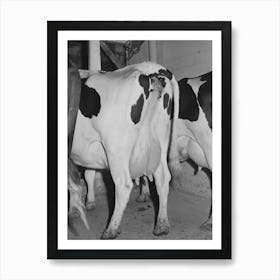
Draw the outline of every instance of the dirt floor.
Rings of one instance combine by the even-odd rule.
[[[139,193],[139,189],[137,186],[132,190],[129,202],[124,213],[121,225],[121,232],[116,239],[189,239],[193,240],[198,239],[212,239],[212,231],[200,230],[200,225],[207,219],[211,201],[210,182],[208,177],[204,171],[199,171],[195,176],[194,169],[188,163],[184,163],[182,171],[179,177],[181,179],[173,184],[177,188],[171,187],[169,192],[168,205],[168,214],[170,225],[170,231],[168,235],[158,237],[153,235],[153,231],[158,205],[158,199],[154,185],[150,185],[151,199],[149,202],[140,203],[135,201]],[[68,239],[99,239],[107,224],[110,216],[113,210],[114,192],[113,184],[105,178],[106,189],[101,187],[97,190],[96,201],[96,206],[94,210],[87,211],[87,218],[91,229],[89,232],[79,218],[74,218],[70,220],[70,226],[68,232]]]

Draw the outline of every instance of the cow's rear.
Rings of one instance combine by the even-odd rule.
[[[154,177],[160,202],[158,218],[154,233],[158,235],[168,233],[169,229],[167,214],[167,200],[170,178],[171,178],[167,163],[168,150],[171,138],[173,112],[178,112],[178,86],[172,74],[162,66],[152,63],[144,63],[136,65],[129,66],[114,72],[94,75],[88,79],[85,86],[86,93],[82,92],[73,144],[72,157],[76,163],[91,169],[109,168],[115,184],[115,208],[110,223],[101,238],[113,238],[117,236],[122,215],[128,201],[133,184],[133,180],[145,175],[151,178]],[[90,102],[94,103],[94,108],[90,107]]]
[[[180,169],[180,161],[190,159],[196,163],[199,167],[204,167],[208,169],[212,172],[212,71],[206,74],[195,78],[184,78],[179,81],[179,116],[176,122],[177,132],[176,145],[178,154],[170,160],[170,167],[176,172],[176,170]],[[209,218],[204,225],[207,228],[211,228],[212,224],[212,213],[210,209]]]

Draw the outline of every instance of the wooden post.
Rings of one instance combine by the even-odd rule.
[[[148,41],[149,51],[149,60],[153,62],[156,62],[157,60],[156,44],[156,41]]]
[[[123,66],[120,61],[119,61],[115,55],[110,49],[107,45],[106,43],[102,42],[101,41],[100,46],[104,52],[110,59],[113,63],[118,69],[122,68]]]
[[[92,71],[96,71],[101,70],[101,60],[100,45],[100,41],[89,41],[89,70]]]

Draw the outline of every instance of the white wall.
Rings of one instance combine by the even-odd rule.
[[[204,74],[212,70],[212,41],[156,41],[157,49],[157,62],[162,65],[171,70],[177,79],[178,80],[185,77],[195,77],[199,75]]]

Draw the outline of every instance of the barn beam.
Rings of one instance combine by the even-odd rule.
[[[107,45],[107,44],[101,41],[100,44],[101,47],[104,52],[110,59],[113,63],[118,69],[122,68],[124,66],[121,63],[114,54],[111,50]]]
[[[124,45],[128,42],[124,40],[105,40],[102,42],[109,43],[116,43]]]
[[[78,69],[79,73],[81,79],[85,79],[89,77],[94,74],[102,72],[103,71],[97,70],[90,70],[82,69]]]
[[[101,60],[100,45],[100,41],[95,40],[93,41],[89,41],[89,70],[92,71],[96,71],[101,70]]]

